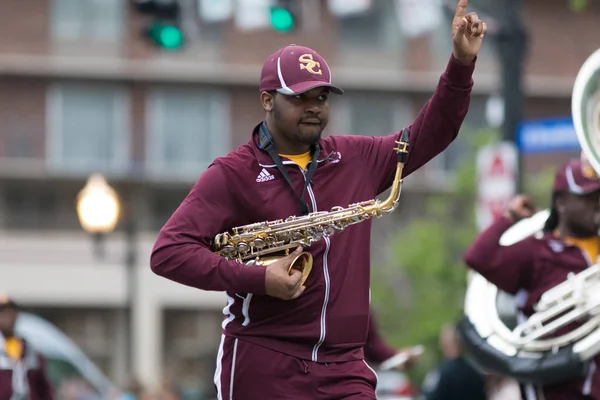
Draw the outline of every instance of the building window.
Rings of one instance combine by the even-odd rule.
[[[61,42],[79,42],[120,43],[124,36],[126,6],[122,0],[51,0],[51,15],[50,20],[51,37],[55,40]]]
[[[151,92],[148,98],[147,117],[147,131],[149,136],[147,142],[147,169],[155,177],[170,177],[174,176],[184,179],[196,179],[199,175],[216,157],[224,155],[228,149],[229,141],[229,102],[226,94],[218,91],[179,87],[177,88],[157,88]]]
[[[126,171],[129,159],[130,113],[126,88],[118,85],[83,83],[59,83],[50,88],[48,98],[48,120],[47,161],[50,169],[69,173],[75,171],[79,174],[86,174],[91,172],[122,173]]]
[[[76,230],[81,228],[74,207],[74,202],[81,187],[81,181],[63,181],[51,179],[47,179],[43,181],[11,180],[0,186],[0,225],[4,228],[10,230],[33,230],[37,231],[68,230]]]
[[[400,130],[412,123],[414,116],[414,112],[412,104],[408,98],[382,93],[374,93],[362,92],[345,95],[343,99],[340,98],[339,117],[334,123],[339,131],[355,134],[374,136],[380,136],[389,135]]]
[[[7,229],[24,230],[31,229],[39,230],[48,229],[55,229],[61,221],[58,221],[59,207],[59,197],[51,191],[32,188],[27,188],[20,185],[7,185],[4,189],[4,227]]]
[[[387,62],[393,62],[396,67],[402,60],[404,39],[400,31],[394,0],[382,0],[372,2],[372,6],[364,13],[338,18],[339,27],[340,55],[343,62],[355,66],[359,63],[363,66],[365,62],[372,66],[374,63],[373,59],[365,60],[365,54]]]

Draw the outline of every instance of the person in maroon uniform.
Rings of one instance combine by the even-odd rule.
[[[392,347],[383,339],[379,333],[377,324],[374,316],[371,310],[371,316],[370,314],[368,329],[364,347],[364,355],[366,362],[379,365],[390,359],[403,351],[408,352],[407,350],[399,350]]]
[[[569,273],[579,273],[597,262],[600,249],[600,238],[598,234],[600,226],[600,181],[591,167],[580,160],[571,160],[557,169],[553,186],[551,212],[541,235],[532,235],[510,246],[500,246],[499,241],[504,232],[516,222],[534,214],[535,206],[527,196],[521,195],[515,197],[505,215],[498,219],[485,230],[481,232],[465,254],[466,264],[500,289],[511,294],[519,294],[523,305],[519,308],[524,318],[535,312],[533,308],[543,293],[566,280]],[[596,367],[597,360],[592,362],[586,376],[565,383],[536,387],[524,385],[525,396],[528,400],[537,398],[549,400],[590,399],[600,400],[600,370]]]
[[[52,388],[47,377],[44,358],[30,346],[24,339],[16,336],[14,330],[19,310],[14,300],[4,295],[0,295],[0,400],[54,400]]]
[[[379,333],[379,326],[371,309],[367,335],[364,347],[364,355],[365,361],[371,365],[376,365],[380,367],[388,363],[392,364],[389,368],[399,370],[404,370],[411,367],[416,361],[419,355],[416,353],[414,348],[397,349],[390,345]],[[403,360],[392,360],[394,357],[402,355]]]
[[[375,399],[376,376],[364,361],[364,346],[368,331],[370,272],[370,220],[355,225],[340,233],[314,243],[308,248],[314,259],[312,272],[303,286],[299,271],[288,272],[288,266],[301,249],[267,267],[251,267],[215,254],[211,249],[215,235],[241,225],[280,219],[373,199],[392,185],[397,161],[394,143],[400,139],[401,131],[388,136],[336,135],[321,137],[329,117],[329,95],[344,92],[332,83],[330,68],[322,56],[312,49],[291,44],[278,50],[267,58],[260,75],[260,99],[266,118],[254,127],[250,141],[211,164],[161,230],[152,251],[150,265],[154,273],[181,284],[205,290],[227,291],[227,304],[224,310],[223,334],[217,357],[215,383],[218,399]],[[408,160],[404,167],[404,176],[414,172],[444,150],[456,137],[469,107],[475,63],[487,26],[473,13],[466,14],[467,0],[460,0],[452,26],[453,53],[434,93],[408,128],[410,141]]]

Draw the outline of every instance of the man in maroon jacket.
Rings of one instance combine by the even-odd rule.
[[[315,50],[291,44],[270,55],[261,70],[260,99],[267,117],[253,129],[251,140],[226,156],[216,159],[200,177],[186,198],[160,231],[151,256],[151,268],[157,274],[179,283],[201,289],[228,292],[222,340],[219,348],[215,377],[218,399],[327,399],[354,398],[375,399],[376,375],[364,362],[363,349],[367,334],[369,314],[370,260],[369,248],[371,223],[366,221],[312,244],[309,249],[314,259],[312,272],[303,286],[299,271],[288,272],[289,265],[299,251],[266,267],[252,267],[221,257],[210,250],[215,235],[245,224],[275,220],[372,199],[390,187],[396,167],[395,142],[400,139],[400,132],[387,136],[366,136],[356,135],[320,137],[328,121],[330,93],[343,94],[342,90],[332,84],[329,66]],[[445,149],[456,138],[469,106],[475,62],[486,28],[474,13],[466,14],[467,0],[460,0],[452,26],[453,53],[434,94],[409,128],[410,141],[409,158],[403,170],[406,177]]]
[[[25,340],[16,336],[14,332],[15,325],[18,314],[18,306],[13,300],[4,295],[0,295],[0,400],[53,400],[54,395],[46,374],[44,358],[27,344]]]
[[[590,166],[578,160],[572,160],[557,169],[553,189],[551,214],[540,234],[530,236],[510,246],[500,246],[499,241],[503,233],[516,222],[534,214],[535,208],[530,199],[525,196],[516,196],[505,216],[501,217],[479,235],[466,253],[465,258],[467,265],[502,290],[512,294],[518,294],[522,301],[521,312],[525,318],[534,312],[533,308],[543,293],[566,280],[569,273],[578,273],[597,262],[600,250],[600,239],[598,232],[600,225],[600,181]],[[594,361],[586,376],[567,383],[535,388],[527,384],[524,389],[529,400],[542,393],[545,400],[591,399],[600,400],[600,371]]]

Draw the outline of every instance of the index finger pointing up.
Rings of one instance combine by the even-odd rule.
[[[456,8],[455,15],[457,17],[464,17],[466,14],[466,8],[468,4],[468,0],[459,0],[459,2]]]

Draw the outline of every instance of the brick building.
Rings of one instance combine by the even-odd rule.
[[[284,35],[265,29],[242,33],[231,21],[207,24],[198,21],[192,0],[183,3],[187,11],[184,19],[189,43],[185,50],[168,54],[151,47],[139,33],[147,21],[129,8],[127,0],[2,0],[0,18],[0,286],[63,329],[115,380],[128,372],[125,339],[125,313],[128,295],[127,276],[123,268],[124,242],[121,227],[108,239],[106,260],[94,259],[91,239],[81,232],[73,202],[90,172],[102,171],[120,194],[134,200],[139,232],[136,296],[133,300],[133,372],[147,382],[156,382],[164,371],[195,383],[203,373],[209,377],[219,334],[223,299],[219,293],[204,293],[176,285],[153,276],[146,264],[157,231],[211,160],[248,140],[250,128],[262,118],[257,89],[260,66],[268,54],[284,44],[299,43],[315,48],[329,60],[335,80],[348,94],[333,100],[333,118],[327,131],[383,135],[409,124],[434,88],[451,52],[449,21],[430,34],[414,39],[403,38],[393,8],[393,0],[377,0],[372,12],[343,20],[332,16],[323,0],[302,0],[303,22],[296,32]],[[533,0],[526,2],[526,20],[532,36],[527,69],[525,118],[569,115],[571,86],[582,61],[598,46],[600,6],[593,2],[585,14],[569,14],[564,0]],[[408,210],[425,192],[443,189],[464,146],[460,139],[452,147],[408,181],[402,205]],[[485,106],[488,96],[498,89],[498,73],[491,39],[487,41],[479,59],[472,102],[463,136],[485,125]],[[541,160],[528,158],[524,165],[533,168]]]

